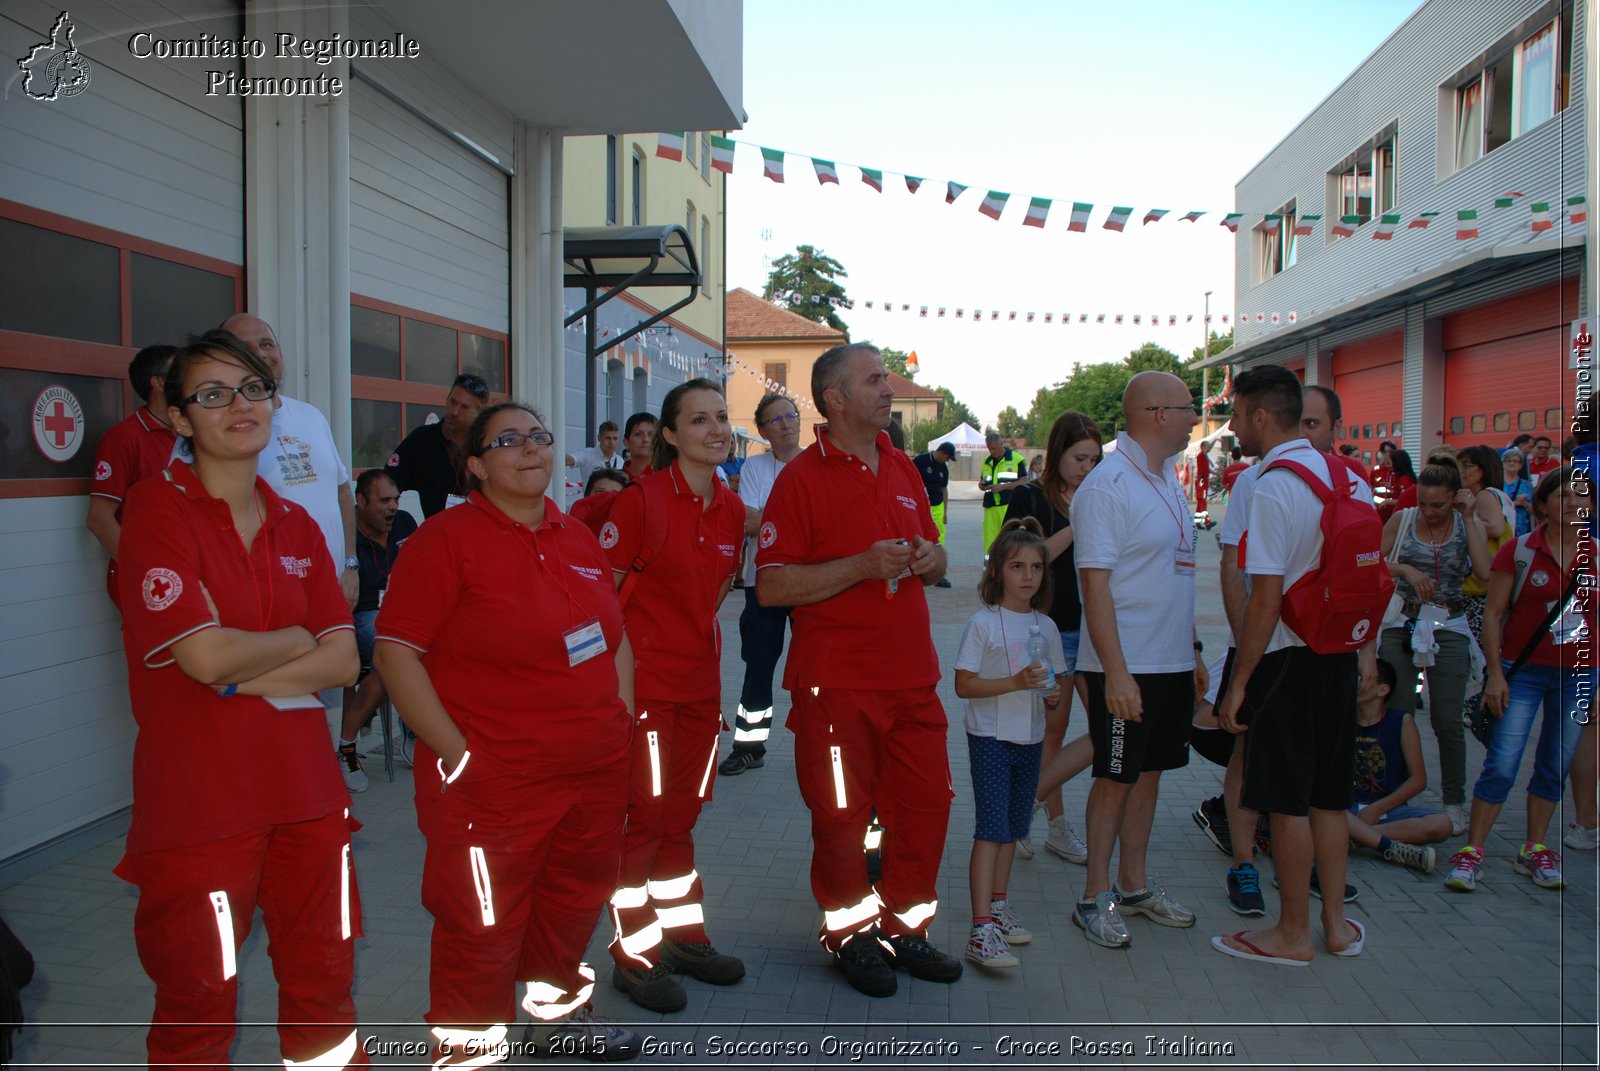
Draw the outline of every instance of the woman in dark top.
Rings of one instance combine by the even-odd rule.
[[[1101,457],[1102,435],[1095,423],[1081,412],[1069,411],[1056,420],[1050,432],[1043,470],[1040,480],[1015,488],[1005,519],[1031,517],[1038,521],[1046,537],[1046,550],[1052,574],[1053,597],[1049,615],[1060,631],[1067,674],[1087,704],[1082,681],[1074,677],[1082,611],[1073,552],[1073,535],[1067,511],[1078,486]],[[1088,766],[1093,753],[1086,735],[1063,748],[1071,707],[1071,692],[1064,689],[1066,700],[1047,712],[1043,759],[1037,798],[1049,817],[1049,831],[1044,847],[1061,857],[1082,864],[1087,858],[1085,845],[1065,816],[1059,785]],[[1033,856],[1032,846],[1026,837],[1017,841],[1017,850],[1025,859]]]

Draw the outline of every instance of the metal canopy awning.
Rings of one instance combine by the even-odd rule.
[[[703,282],[691,237],[681,225],[573,228],[563,233],[564,287],[584,290],[585,304],[564,318],[564,327],[584,320],[587,397],[592,400],[597,392],[597,358],[607,350],[635,336],[693,302]],[[659,288],[685,287],[688,294],[675,303],[600,343],[595,313],[610,300],[635,287]],[[586,415],[586,437],[591,440],[595,434],[593,404],[589,404]]]

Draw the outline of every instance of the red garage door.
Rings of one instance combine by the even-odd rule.
[[[1568,366],[1568,319],[1575,314],[1577,294],[1576,280],[1568,280],[1448,317],[1445,322],[1445,442],[1455,446],[1482,444],[1501,447],[1521,432],[1548,436],[1558,445],[1565,437],[1575,394],[1575,374]]]
[[[1335,348],[1332,359],[1333,387],[1340,399],[1345,427],[1343,442],[1354,442],[1359,446],[1363,459],[1370,463],[1379,443],[1386,439],[1401,442],[1404,403],[1403,333],[1397,332]]]

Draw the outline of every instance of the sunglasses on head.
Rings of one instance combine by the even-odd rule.
[[[487,399],[489,392],[488,384],[475,374],[463,373],[454,380],[453,387],[462,387],[480,399]]]

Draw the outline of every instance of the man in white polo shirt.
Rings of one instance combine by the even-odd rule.
[[[1234,384],[1232,429],[1245,453],[1261,456],[1249,501],[1249,522],[1240,557],[1249,588],[1229,683],[1216,708],[1224,729],[1246,733],[1242,801],[1245,807],[1271,815],[1274,860],[1280,884],[1280,920],[1273,929],[1216,937],[1213,946],[1234,957],[1286,965],[1305,965],[1313,956],[1308,914],[1314,852],[1322,887],[1343,890],[1349,848],[1345,811],[1352,799],[1358,673],[1376,679],[1372,643],[1357,653],[1318,654],[1281,620],[1283,593],[1320,564],[1323,548],[1321,500],[1298,473],[1266,470],[1279,459],[1297,462],[1330,488],[1335,478],[1349,483],[1356,499],[1371,505],[1371,490],[1349,468],[1321,452],[1302,434],[1302,387],[1293,372],[1273,365],[1242,372]],[[1362,951],[1365,931],[1345,918],[1343,896],[1323,896],[1322,918],[1328,950],[1349,957]]]
[[[1187,928],[1196,918],[1146,875],[1146,855],[1162,771],[1186,766],[1196,686],[1204,691],[1204,670],[1194,632],[1195,532],[1192,513],[1174,474],[1174,462],[1198,420],[1187,384],[1170,373],[1145,371],[1131,379],[1122,397],[1125,431],[1118,433],[1116,447],[1086,478],[1073,498],[1071,513],[1086,628],[1077,664],[1088,685],[1088,726],[1094,750],[1093,781],[1087,804],[1088,863],[1085,889],[1072,917],[1091,942],[1123,948],[1132,940],[1121,915],[1143,915],[1162,925]],[[1120,842],[1118,882],[1110,883],[1110,856]]]

